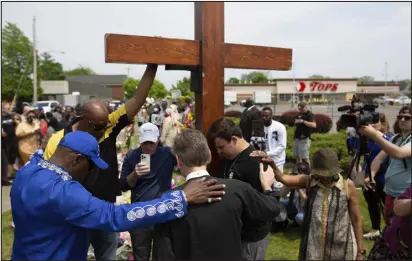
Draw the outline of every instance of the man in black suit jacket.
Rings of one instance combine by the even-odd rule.
[[[261,120],[261,112],[255,107],[253,99],[249,98],[246,101],[245,105],[246,109],[242,113],[240,121],[239,126],[241,129],[243,138],[250,144],[252,132],[252,122],[256,120]]]
[[[247,218],[253,220],[267,222],[279,214],[279,203],[273,194],[271,188],[274,181],[272,168],[265,171],[261,165],[260,179],[265,193],[258,192],[248,184],[238,180],[217,179],[217,184],[226,184],[225,194],[222,200],[213,204],[206,204],[195,206],[189,206],[187,216],[182,219],[159,225],[155,229],[153,256],[153,260],[190,260],[209,259],[213,260],[242,259],[241,235],[243,219]],[[187,129],[175,138],[174,147],[178,165],[183,176],[185,176],[187,181],[191,179],[206,179],[210,178],[205,166],[210,162],[211,156],[207,141],[201,132],[191,129]]]

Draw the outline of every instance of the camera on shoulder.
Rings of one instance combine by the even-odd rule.
[[[339,112],[346,112],[342,114],[339,120],[340,124],[343,128],[353,127],[357,132],[361,126],[366,126],[366,125],[379,123],[379,113],[375,111],[378,105],[372,104],[364,104],[354,95],[351,101],[351,105],[345,105],[337,108]]]

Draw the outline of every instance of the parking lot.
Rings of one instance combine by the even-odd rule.
[[[333,121],[333,126],[331,132],[336,132],[336,123],[340,117],[342,113],[336,109],[341,106],[346,104],[336,104],[332,105],[308,105],[310,110],[315,114],[319,113],[328,115]],[[378,112],[386,113],[385,114],[389,122],[391,132],[393,132],[393,125],[396,120],[396,116],[401,106],[398,105],[394,106],[390,106],[388,105],[384,107],[381,106],[375,110]],[[287,104],[282,104],[280,105],[273,105],[269,106],[274,110],[274,115],[280,115],[285,112],[289,110],[294,109],[291,105]],[[231,110],[243,111],[245,109],[238,105],[234,105],[236,106],[232,106],[225,108],[225,112]],[[257,106],[257,108],[262,109],[262,106]]]

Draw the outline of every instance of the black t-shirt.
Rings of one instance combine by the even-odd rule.
[[[116,196],[121,195],[119,180],[119,175],[116,143],[116,139],[121,130],[133,122],[129,120],[124,107],[111,113],[109,117],[111,122],[115,122],[111,128],[107,129],[104,135],[104,140],[99,143],[100,156],[104,161],[108,163],[109,167],[103,170],[95,167],[91,170],[82,184],[93,196],[112,203],[116,202]],[[68,133],[72,132],[72,125],[76,122],[71,122],[64,130],[64,136]]]
[[[217,177],[221,178],[232,179],[236,179],[248,183],[256,190],[263,193],[263,189],[261,185],[259,176],[260,170],[260,161],[254,157],[250,157],[250,153],[255,149],[251,146],[250,146],[240,153],[237,158],[233,160],[229,160],[223,159],[220,165]],[[270,230],[270,223],[267,222],[263,223],[249,220],[245,217],[242,232],[242,241],[251,242],[255,242],[260,240],[267,236]]]
[[[302,124],[297,124],[296,126],[294,138],[297,139],[302,139],[309,138],[311,137],[312,129],[306,126],[305,124],[301,123]],[[311,111],[307,111],[307,112],[302,114],[298,114],[296,118],[297,120],[300,116],[304,121],[310,122],[314,122],[314,116],[312,112]]]

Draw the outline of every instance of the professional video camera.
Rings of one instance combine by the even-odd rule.
[[[366,166],[365,172],[368,173],[369,178],[371,179],[370,169],[371,163],[369,159],[370,152],[368,146],[368,141],[366,137],[362,135],[360,135],[359,128],[366,125],[371,124],[375,124],[379,122],[379,113],[374,111],[379,105],[368,104],[364,104],[354,95],[351,101],[351,105],[347,105],[339,107],[338,110],[339,112],[346,111],[347,113],[343,114],[339,119],[341,127],[344,128],[351,127],[355,129],[358,136],[359,140],[355,148],[350,147],[348,142],[348,150],[353,158],[350,164],[346,177],[349,177],[351,172],[355,166],[359,166],[361,156],[365,156]]]
[[[375,112],[375,109],[378,108],[378,105],[372,104],[364,104],[354,95],[351,101],[351,105],[345,105],[337,108],[339,112],[347,111],[348,112],[342,115],[339,120],[340,124],[343,128],[352,127],[358,130],[362,126],[370,124],[374,124],[379,122],[379,113]]]

